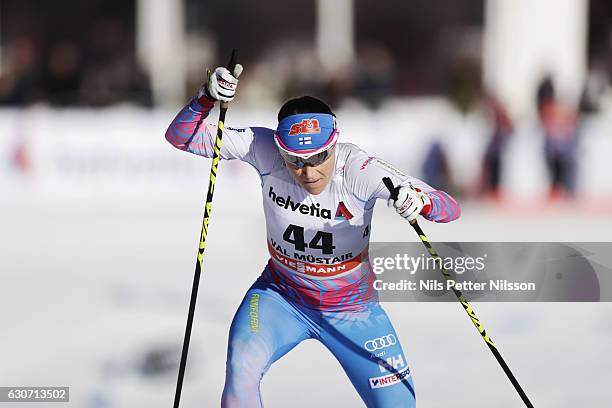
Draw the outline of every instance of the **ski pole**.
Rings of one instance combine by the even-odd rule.
[[[462,293],[453,286],[451,288],[476,328],[502,368],[525,404],[529,408],[533,408],[532,404],[508,366],[493,341],[486,331],[483,325],[476,315],[474,311]],[[441,259],[430,243],[427,237],[415,219],[410,223],[429,253],[434,258]],[[383,181],[385,185],[390,192],[391,199],[397,199],[399,187],[394,187],[392,180],[388,177],[383,177]],[[452,279],[450,272],[445,269],[439,262],[443,274],[447,281]]]
[[[216,138],[215,142],[206,201],[204,211],[204,215],[196,264],[189,309],[185,333],[182,349],[181,357],[173,408],[179,408],[181,394],[192,328],[195,309],[200,278],[209,223],[212,207],[212,202],[217,173],[217,169],[220,157],[220,151],[224,126],[225,117],[229,104],[228,102],[221,102]],[[227,68],[232,74],[237,63],[237,50],[233,49]],[[200,121],[194,130],[194,135],[199,126]]]

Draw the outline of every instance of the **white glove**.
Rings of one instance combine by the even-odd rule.
[[[205,96],[211,99],[225,102],[229,102],[233,100],[235,95],[238,83],[238,77],[242,74],[243,68],[241,64],[236,64],[236,65],[232,74],[226,67],[217,67],[212,74],[209,70],[207,81],[200,89],[198,93],[198,99],[205,95]]]
[[[424,207],[431,204],[431,201],[427,195],[417,190],[411,186],[403,186],[399,189],[397,201],[389,197],[388,203],[388,207],[395,207],[397,213],[410,222],[416,219]]]

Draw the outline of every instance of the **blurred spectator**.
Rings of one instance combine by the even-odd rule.
[[[480,61],[468,55],[459,55],[451,64],[448,80],[447,90],[449,99],[456,107],[459,111],[465,113],[475,107],[478,102],[481,91],[481,77],[482,77]]]
[[[278,49],[285,49],[284,53],[287,57],[285,64],[287,79],[284,87],[282,91],[281,99],[285,100],[301,94],[307,94],[322,95],[324,92],[324,74],[318,57],[314,49],[308,42],[298,41],[287,41]]]
[[[485,113],[492,127],[489,139],[484,154],[482,166],[482,193],[486,194],[495,199],[499,199],[502,165],[502,157],[508,141],[514,130],[513,124],[504,105],[498,99],[487,93],[483,96],[483,102]]]
[[[62,40],[52,45],[47,61],[47,65],[45,70],[44,89],[46,93],[46,98],[49,103],[56,106],[66,106],[78,104],[80,81],[81,83],[81,58],[80,51],[76,43],[70,40]]]
[[[559,101],[556,96],[553,78],[549,75],[543,78],[538,87],[536,99],[538,113],[545,139],[544,152],[550,178],[550,189],[549,194],[551,199],[555,199],[565,194],[571,194],[575,191],[576,169],[576,156],[578,133],[577,114],[575,110]]]
[[[370,43],[358,48],[357,65],[352,94],[361,99],[370,109],[377,110],[381,105],[384,100],[394,94],[395,76],[395,63],[393,57],[387,48],[377,43]]]
[[[42,98],[42,73],[40,57],[40,53],[33,39],[27,36],[21,36],[6,45],[4,75],[0,76],[0,104],[17,105],[21,105],[38,100]]]
[[[436,141],[430,145],[422,165],[422,170],[423,180],[427,183],[441,190],[449,192],[455,192],[456,190],[451,182],[450,173],[447,156],[440,142]]]

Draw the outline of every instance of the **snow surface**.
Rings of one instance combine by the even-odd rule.
[[[4,198],[0,204],[1,283],[0,385],[70,385],[73,407],[138,407],[169,407],[173,398],[176,375],[173,369],[158,376],[141,376],[136,368],[146,352],[153,349],[170,350],[178,360],[192,283],[205,186],[197,186],[203,195],[191,194],[180,200],[43,199],[27,193]],[[612,305],[608,303],[480,303],[472,305],[535,406],[562,407],[608,407],[611,403],[607,387],[611,380]],[[182,401],[182,406],[217,407],[223,384],[227,335],[231,319],[246,289],[259,274],[267,258],[264,227],[256,174],[233,178],[222,174],[217,187]],[[462,309],[456,303],[388,303],[384,306],[393,320],[413,370],[419,407],[517,407],[522,403]],[[466,204],[462,220],[448,225],[421,224],[433,241],[586,241],[609,240],[612,216],[577,215],[571,208],[557,207],[542,215],[501,211],[492,206]],[[333,357],[317,341],[306,341],[272,367],[261,384],[267,407],[336,407],[363,406]],[[373,241],[415,240],[412,229],[380,204],[374,216]]]

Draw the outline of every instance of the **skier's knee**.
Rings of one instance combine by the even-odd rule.
[[[252,351],[245,353],[233,353],[228,359],[226,363],[226,369],[228,378],[239,378],[243,381],[255,382],[259,382],[267,369],[267,358],[264,356],[259,356]]]
[[[262,357],[255,356],[255,353],[252,351],[244,353],[231,353],[226,363],[226,381],[222,398],[222,408],[230,408],[247,406],[252,407],[261,407],[260,383],[266,368],[267,361]]]

